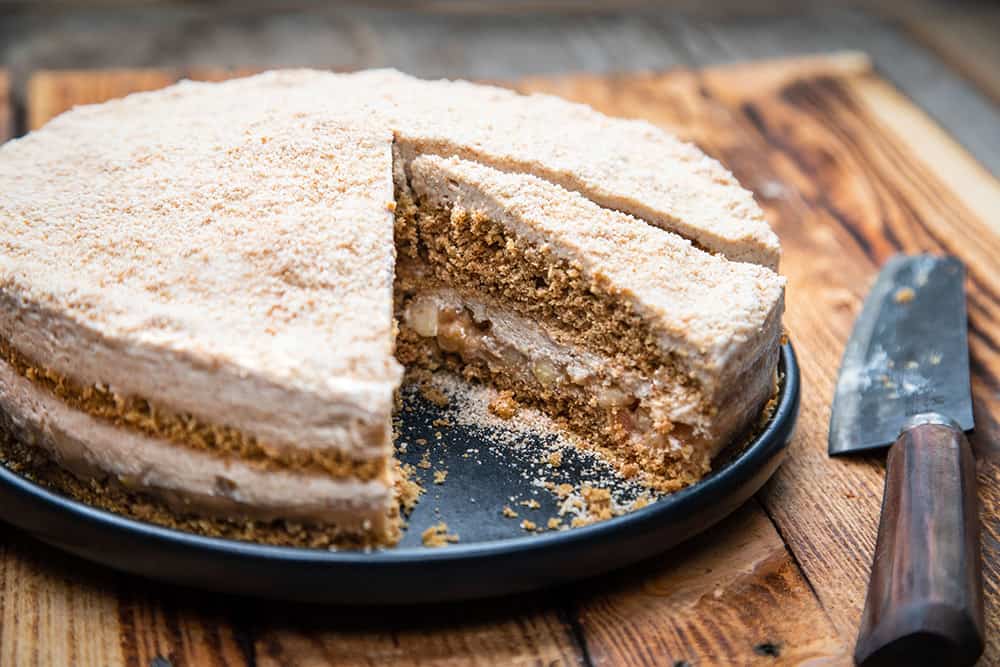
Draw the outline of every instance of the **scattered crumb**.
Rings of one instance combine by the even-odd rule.
[[[441,440],[443,436],[442,432],[440,431],[435,431],[435,437],[437,440]]]
[[[564,499],[568,497],[574,490],[572,485],[567,483],[561,483],[563,484],[556,485],[553,489],[559,499]]]
[[[919,368],[919,363],[911,360],[906,363],[905,368],[910,370]]]
[[[489,412],[503,419],[509,419],[516,414],[519,406],[515,399],[512,392],[508,390],[504,390],[499,392],[488,405]]]
[[[423,487],[413,479],[415,469],[410,464],[405,464],[398,467],[398,474],[396,484],[396,488],[401,508],[404,516],[408,516],[414,509],[424,491]]]
[[[942,355],[934,353],[929,356],[929,361],[931,365],[939,365],[942,359]]]
[[[437,418],[432,421],[432,425],[436,427],[446,427],[451,425],[451,423],[448,419],[444,418]]]
[[[557,450],[550,453],[548,457],[548,464],[554,468],[559,468],[562,464],[563,455],[562,450]]]
[[[509,506],[505,505],[502,510],[502,515],[507,518],[514,518],[518,517],[518,513]]]
[[[547,525],[548,529],[553,530],[560,528],[562,521],[561,519],[554,517],[548,519]]]
[[[533,522],[529,520],[525,519],[520,524],[521,528],[526,531],[533,531],[537,530],[537,525]]]
[[[915,297],[915,292],[913,288],[909,287],[902,287],[895,292],[894,299],[896,302],[902,304],[912,302]]]
[[[422,534],[422,541],[425,547],[440,547],[445,546],[450,543],[456,543],[460,540],[457,534],[448,534],[448,526],[444,521],[437,524],[433,525],[425,530]]]
[[[435,470],[433,474],[433,480],[434,484],[440,485],[444,483],[448,475],[448,470]]]
[[[640,509],[649,505],[652,501],[649,495],[643,494],[634,500],[629,509],[632,511]]]
[[[425,446],[428,444],[428,440],[424,438],[418,438],[414,441],[419,445],[421,446]]]
[[[416,466],[422,469],[430,469],[432,465],[429,458],[429,453],[425,452],[420,460]]]
[[[581,489],[581,494],[584,499],[588,513],[596,520],[604,520],[612,518],[613,514],[611,504],[611,492],[607,489],[594,487],[585,483]]]
[[[539,509],[541,506],[537,500],[533,499],[529,499],[520,502],[520,504],[531,509]]]
[[[428,383],[421,383],[420,388],[422,396],[432,403],[440,407],[446,407],[449,403],[448,396],[438,388]]]

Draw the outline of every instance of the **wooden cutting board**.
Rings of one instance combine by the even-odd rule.
[[[841,352],[864,295],[879,266],[895,252],[956,253],[968,264],[970,335],[977,430],[971,441],[977,452],[983,515],[988,643],[984,664],[1000,663],[1000,546],[996,510],[1000,497],[1000,185],[953,140],[874,71],[863,55],[846,55],[642,74],[534,78],[513,83],[518,90],[549,92],[589,104],[609,114],[650,120],[692,140],[728,166],[756,195],[783,242],[782,272],[789,278],[786,325],[799,353],[804,387],[799,429],[788,461],[757,499],[692,543],[639,566],[565,589],[507,600],[424,609],[368,610],[305,607],[241,601],[142,582],[64,556],[0,526],[0,665],[46,663],[119,665],[258,664],[645,664],[666,665],[848,663],[861,611],[877,524],[884,469],[880,458],[830,460],[825,453],[829,406]],[[165,85],[181,77],[217,79],[233,74],[224,70],[38,72],[29,79],[25,118],[33,129],[69,107]],[[0,78],[0,131],[10,131],[3,82]]]

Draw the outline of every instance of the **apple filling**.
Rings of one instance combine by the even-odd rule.
[[[593,414],[599,414],[605,425],[604,432],[616,439],[651,448],[677,448],[690,443],[693,428],[663,417],[656,417],[650,404],[654,402],[658,382],[639,377],[633,372],[611,373],[608,359],[584,350],[570,349],[553,341],[538,327],[513,315],[506,314],[495,322],[485,308],[470,307],[436,295],[421,295],[411,299],[404,310],[403,320],[410,330],[425,339],[432,339],[442,352],[459,356],[464,364],[483,363],[495,377],[516,379],[511,386],[520,397],[547,405],[585,406]]]

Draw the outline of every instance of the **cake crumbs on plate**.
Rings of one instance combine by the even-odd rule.
[[[510,507],[509,505],[505,505],[502,510],[502,515],[507,518],[516,518],[519,516],[517,512]]]
[[[559,468],[562,464],[563,455],[562,450],[556,450],[549,453],[547,461],[550,466],[554,468]]]
[[[446,418],[436,418],[432,421],[432,425],[436,427],[446,427],[451,426],[451,422]]]
[[[457,543],[459,539],[458,535],[448,533],[448,527],[446,523],[442,521],[426,529],[422,534],[422,542],[425,547],[442,547],[452,543]]]
[[[448,474],[448,470],[435,470],[433,474],[433,483],[439,485],[444,484],[447,478]]]
[[[415,470],[413,466],[408,464],[403,464],[397,467],[398,472],[396,483],[396,490],[402,512],[406,517],[410,514],[416,506],[419,501],[420,496],[424,493],[424,489],[418,482],[414,480]]]
[[[538,509],[542,506],[537,500],[533,499],[529,499],[520,502],[519,504],[526,507],[530,509]]]
[[[416,466],[422,469],[430,469],[432,466],[429,456],[429,452],[425,452]]]
[[[439,388],[428,383],[423,383],[420,385],[421,395],[429,401],[439,407],[446,407],[449,403],[449,397]]]
[[[488,409],[491,413],[502,419],[508,420],[514,416],[518,411],[519,405],[515,399],[512,391],[508,390],[502,390],[489,402]]]
[[[547,528],[550,530],[556,530],[562,527],[562,519],[555,517],[550,517],[547,522]]]
[[[916,295],[915,290],[911,287],[906,286],[900,288],[895,292],[894,297],[895,302],[901,304],[909,303],[913,301]]]
[[[537,525],[533,522],[526,519],[521,521],[520,527],[524,530],[529,532],[537,530]]]

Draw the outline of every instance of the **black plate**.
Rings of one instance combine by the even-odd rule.
[[[279,599],[350,604],[395,604],[444,601],[504,595],[559,584],[619,568],[664,551],[716,523],[749,499],[780,466],[792,434],[799,406],[799,374],[792,346],[784,345],[781,360],[783,379],[778,407],[764,431],[697,484],[623,516],[571,530],[528,535],[518,525],[522,517],[541,523],[554,514],[554,497],[530,484],[537,457],[512,455],[483,441],[484,434],[466,426],[434,427],[434,410],[420,409],[404,414],[403,437],[413,440],[424,434],[430,441],[432,469],[424,470],[427,492],[411,518],[409,530],[398,548],[371,552],[337,552],[269,546],[197,536],[131,520],[78,503],[40,487],[0,466],[0,517],[60,549],[123,571],[196,588]],[[421,547],[420,532],[441,518],[461,537],[460,543],[437,549]],[[558,471],[569,478],[593,473],[571,456]],[[449,470],[447,481],[438,487],[429,481],[434,468]],[[517,509],[520,519],[503,518],[498,510],[506,503]],[[420,445],[410,444],[403,458],[422,456]],[[531,510],[516,501],[536,498],[542,506]],[[442,433],[441,444],[435,444],[437,431]]]

